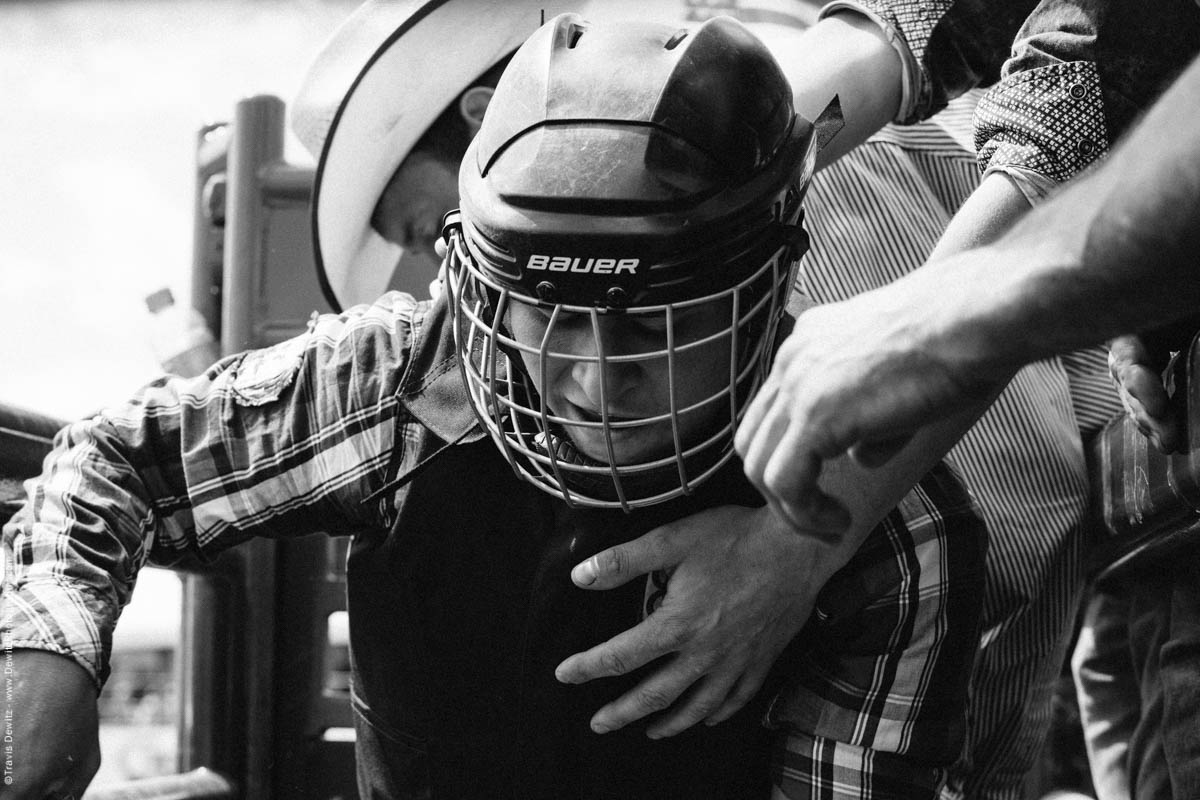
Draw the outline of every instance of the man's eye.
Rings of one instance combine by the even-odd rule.
[[[694,334],[698,328],[703,327],[710,318],[698,309],[689,308],[675,311],[668,322],[667,314],[658,314],[637,318],[636,323],[643,330],[648,333],[665,336],[669,328],[672,328],[676,337],[685,337]]]
[[[668,325],[667,320],[663,317],[640,319],[634,323],[636,328],[647,334],[665,334],[668,329]]]

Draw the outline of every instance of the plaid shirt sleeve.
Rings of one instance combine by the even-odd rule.
[[[387,501],[364,505],[362,499],[384,484],[392,447],[413,421],[401,412],[396,398],[422,307],[406,295],[390,294],[375,304],[316,319],[305,334],[272,347],[225,358],[196,379],[165,377],[145,386],[127,403],[61,430],[41,476],[27,483],[27,501],[4,528],[5,580],[0,625],[6,647],[50,650],[77,660],[100,686],[106,680],[112,632],[121,609],[130,597],[139,568],[149,560],[168,562],[185,554],[204,559],[253,536],[281,537],[315,532],[348,533],[368,525],[389,524],[392,511]]]
[[[888,797],[933,798],[964,743],[968,678],[977,648],[987,532],[970,495],[948,464],[936,466],[871,534],[848,563],[820,590],[811,623],[802,631],[799,664],[768,713],[769,720],[786,732],[775,758],[774,779],[789,797],[856,798]]]

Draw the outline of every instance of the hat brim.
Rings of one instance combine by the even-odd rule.
[[[569,11],[588,17],[653,19],[683,25],[698,11],[684,0],[511,0],[499,4],[472,0],[430,0],[423,2],[369,1],[354,12],[333,35],[313,65],[293,105],[292,127],[311,152],[320,147],[312,193],[312,234],[318,277],[327,300],[335,310],[373,300],[391,287],[423,295],[433,275],[404,274],[401,247],[381,237],[370,224],[377,201],[399,165],[441,112],[481,75],[522,44],[545,20]],[[796,18],[771,10],[772,19],[746,19],[746,23],[774,23]],[[759,0],[751,5],[768,8],[783,6],[782,0]],[[754,9],[742,9],[736,16],[762,14]]]

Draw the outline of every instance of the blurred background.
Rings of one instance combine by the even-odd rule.
[[[320,45],[359,0],[6,0],[0,3],[0,98],[4,121],[0,131],[0,402],[63,418],[74,418],[121,399],[159,371],[145,296],[167,287],[181,305],[189,301],[197,130],[207,122],[227,120],[240,97],[265,92],[289,100]],[[169,572],[149,570],[143,574],[116,636],[113,674],[101,698],[103,764],[96,783],[175,772],[176,665],[180,616],[179,580]],[[298,163],[312,161],[295,141],[288,141],[287,160]]]

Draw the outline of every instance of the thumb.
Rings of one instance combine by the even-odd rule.
[[[633,579],[654,571],[674,567],[682,558],[687,548],[674,533],[671,524],[655,529],[629,542],[603,550],[575,566],[571,573],[572,581],[581,588],[602,590],[618,587]]]

